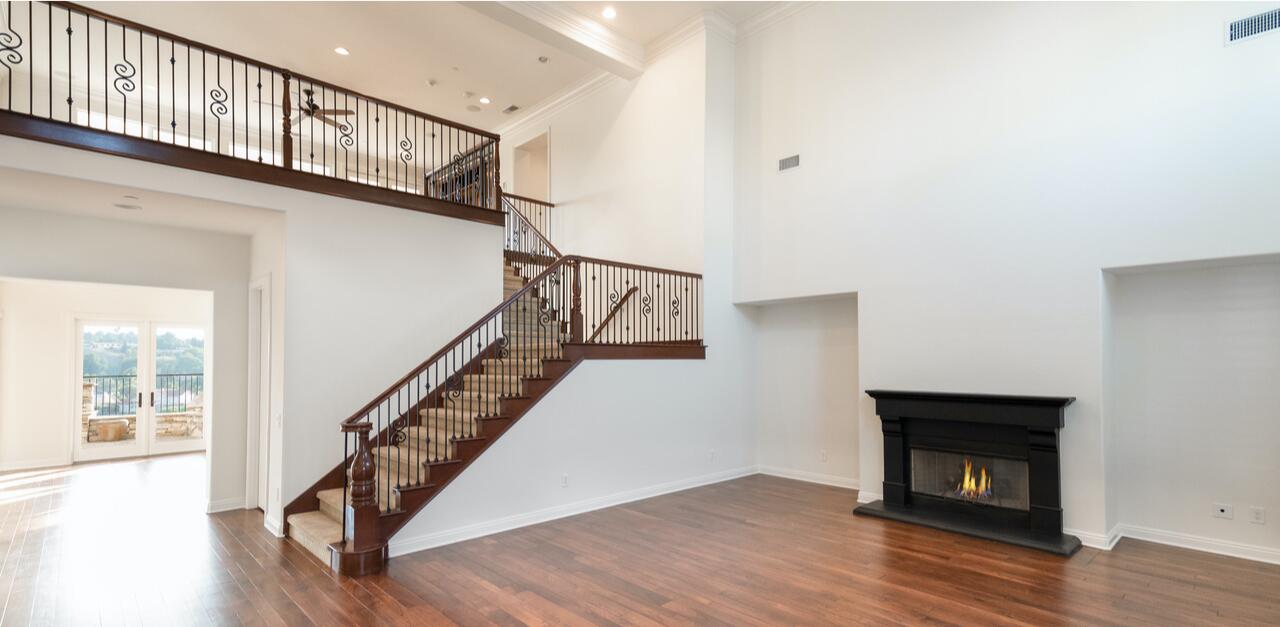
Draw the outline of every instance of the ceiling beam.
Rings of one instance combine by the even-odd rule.
[[[465,2],[466,6],[560,50],[578,57],[608,72],[627,79],[637,78],[644,72],[645,51],[643,46],[619,35],[597,22],[558,2],[523,2],[501,1],[497,2]]]

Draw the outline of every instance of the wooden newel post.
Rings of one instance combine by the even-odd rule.
[[[584,336],[584,324],[582,312],[582,296],[580,272],[580,261],[576,259],[570,262],[572,270],[572,294],[571,317],[571,341],[575,343],[582,343]]]
[[[500,211],[503,210],[500,171],[500,140],[495,140],[493,146],[493,187],[495,191],[495,209]]]
[[[287,169],[292,169],[293,142],[291,125],[292,105],[290,94],[290,89],[291,75],[287,72],[282,72],[283,86],[283,92],[282,109],[283,113],[282,124],[282,149],[283,153],[282,166]]]
[[[349,469],[350,485],[350,500],[347,506],[346,527],[343,538],[348,542],[348,551],[362,551],[378,547],[380,543],[378,536],[379,507],[376,481],[377,467],[369,442],[371,426],[368,422],[344,427],[344,432],[355,432],[357,447]]]

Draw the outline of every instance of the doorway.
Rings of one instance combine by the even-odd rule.
[[[272,351],[272,333],[271,282],[269,274],[250,283],[249,314],[249,390],[246,489],[246,507],[270,512],[270,468],[272,417],[272,381],[271,373]]]
[[[77,319],[77,367],[74,388],[80,402],[76,404],[74,462],[204,450],[207,427],[207,402],[209,352],[206,348],[209,332],[205,325],[188,322],[168,322],[140,319]]]
[[[544,133],[516,147],[514,153],[514,194],[535,200],[549,201],[550,184],[549,171],[549,143],[547,133]]]

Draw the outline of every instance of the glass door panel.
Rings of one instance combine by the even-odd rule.
[[[138,434],[145,433],[146,413],[143,404],[140,373],[144,365],[139,357],[142,352],[143,324],[129,322],[82,322],[78,325],[80,344],[80,402],[78,407],[80,430],[75,451],[77,460],[123,457],[145,454],[145,442]]]
[[[154,380],[152,387],[154,394],[147,399],[154,417],[151,434],[152,452],[172,452],[204,448],[206,371],[205,329],[193,326],[166,324],[157,324],[154,328],[153,346]]]

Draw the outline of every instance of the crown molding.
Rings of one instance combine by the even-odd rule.
[[[523,115],[496,128],[494,132],[502,136],[517,135],[529,129],[545,124],[558,113],[621,79],[607,72],[600,71],[562,89],[529,108]]]
[[[646,64],[650,64],[699,34],[705,33],[709,36],[716,36],[732,44],[736,41],[736,30],[731,21],[718,11],[710,10],[694,16],[678,25],[649,44],[646,48],[645,54]]]
[[[643,73],[645,60],[644,47],[616,33],[594,20],[579,13],[561,2],[466,2],[464,5],[566,52],[577,55],[600,68],[627,79],[636,78]]]
[[[764,31],[817,4],[817,2],[801,1],[799,2],[779,2],[757,15],[745,20],[738,24],[737,33],[740,38],[745,39]]]

